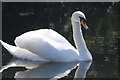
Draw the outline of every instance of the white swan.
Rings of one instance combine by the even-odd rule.
[[[73,36],[75,43],[77,49],[76,49],[61,35],[55,31],[50,29],[43,29],[32,31],[27,32],[17,37],[16,36],[15,42],[16,46],[13,46],[6,43],[1,40],[0,41],[3,46],[14,56],[18,58],[26,59],[30,60],[43,61],[47,61],[64,62],[82,61],[91,61],[92,59],[91,53],[89,51],[86,46],[86,44],[83,37],[81,29],[81,23],[87,30],[88,28],[88,27],[85,22],[86,18],[83,12],[79,11],[77,11],[73,13],[71,19],[73,31]]]

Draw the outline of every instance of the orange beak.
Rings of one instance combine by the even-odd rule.
[[[86,30],[89,29],[89,28],[84,20],[82,20],[81,23]]]

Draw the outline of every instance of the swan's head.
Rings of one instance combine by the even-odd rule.
[[[85,29],[88,29],[88,27],[86,23],[86,18],[83,12],[79,11],[75,11],[72,15],[71,20],[79,23],[82,24]]]

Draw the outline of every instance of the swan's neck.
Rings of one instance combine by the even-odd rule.
[[[72,26],[73,30],[73,36],[76,47],[81,57],[84,58],[85,57],[86,58],[91,57],[91,55],[88,49],[87,48],[85,41],[83,37],[82,31],[81,28],[81,24],[72,20],[71,19],[72,23],[73,28]]]

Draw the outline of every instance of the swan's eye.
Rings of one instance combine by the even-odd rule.
[[[86,23],[86,20],[82,17],[79,16],[80,20],[80,22],[83,21],[83,23]]]
[[[79,16],[80,20],[80,23],[83,19],[84,21],[84,18]]]

